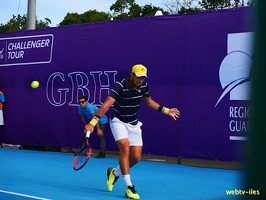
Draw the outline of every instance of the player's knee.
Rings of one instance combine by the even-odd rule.
[[[141,156],[139,156],[136,158],[136,162],[139,162],[141,160]]]
[[[134,160],[134,162],[139,162],[141,159],[141,155],[135,154],[131,156],[132,160]]]
[[[130,149],[129,145],[123,144],[125,145],[119,145],[120,153],[129,155]]]

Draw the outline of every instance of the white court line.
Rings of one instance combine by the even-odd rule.
[[[12,192],[1,190],[0,191],[0,192],[4,193],[9,194],[20,196],[26,197],[34,199],[43,200],[52,200],[50,199],[40,197],[32,196],[24,194]]]

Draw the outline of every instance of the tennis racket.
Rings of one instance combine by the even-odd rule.
[[[92,154],[92,149],[89,144],[90,131],[89,133],[89,130],[86,134],[85,142],[84,142],[83,146],[79,151],[76,156],[73,163],[73,169],[77,171],[78,170],[82,169],[86,164],[90,158]]]

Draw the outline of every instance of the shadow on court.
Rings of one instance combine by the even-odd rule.
[[[92,157],[84,168],[79,171],[74,171],[72,167],[74,157],[73,153],[49,152],[12,149],[0,148],[0,200],[18,200],[35,199],[46,200],[50,199],[57,200],[79,200],[124,199],[125,187],[121,176],[116,183],[112,192],[108,192],[106,188],[106,169],[109,167],[116,167],[118,162],[118,158],[111,158],[97,159]],[[172,164],[156,162],[142,161],[131,170],[132,181],[141,198],[142,199],[153,200],[212,200],[239,199],[240,195],[234,194],[226,194],[226,192],[236,191],[243,189],[243,185],[244,171],[218,169],[184,166],[176,164]]]

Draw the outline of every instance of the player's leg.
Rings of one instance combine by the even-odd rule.
[[[142,131],[140,127],[141,127],[142,123],[140,121],[138,124],[134,126],[130,125],[128,127],[129,143],[130,147],[129,154],[129,163],[130,167],[132,167],[139,162],[141,158],[143,141],[142,140]],[[136,199],[140,199],[140,197],[135,189],[133,184],[131,183],[130,176],[130,172],[128,169],[128,174],[123,174],[123,170],[122,172],[123,176],[126,186],[126,191],[125,195],[127,198]]]
[[[122,146],[124,140],[122,139],[127,139],[128,137],[127,130],[125,124],[118,119],[117,118],[113,118],[110,122],[110,127],[114,138],[118,145],[119,146]],[[107,171],[107,185],[108,191],[112,191],[115,183],[118,179],[121,172],[120,165],[118,167],[114,168],[108,168]],[[117,141],[121,141],[121,145],[119,145],[119,142]],[[119,148],[120,150],[120,147]]]
[[[121,171],[123,175],[129,174],[130,162],[129,160],[130,148],[129,142],[127,138],[119,140],[117,142],[119,149],[120,154],[119,157],[119,163]]]
[[[135,189],[133,184],[131,182],[130,178],[130,174],[126,175],[123,175],[123,177],[125,181],[126,187],[126,191],[125,195],[127,198],[136,199],[140,199],[140,197]],[[132,167],[140,161],[142,152],[142,146],[131,146],[130,149],[129,159],[130,167]]]
[[[120,173],[122,173],[126,186],[128,185],[132,185],[130,178],[129,172],[130,164],[129,158],[130,150],[129,142],[127,138],[125,138],[117,141],[120,153],[119,160],[119,166],[116,168],[108,168],[107,171],[107,187],[109,191],[112,191],[114,185],[118,178]]]
[[[115,117],[110,123],[110,127],[114,137],[118,145],[120,153],[119,162],[120,165],[116,168],[108,168],[107,173],[107,186],[109,191],[112,191],[114,184],[118,178],[119,172],[122,172],[123,178],[125,182],[126,188],[126,197],[133,199],[138,199],[140,198],[136,191],[135,192],[134,186],[131,182],[130,173],[130,167],[134,166],[141,158],[142,146],[143,145],[142,138],[142,132],[140,128],[142,124],[140,121],[137,125],[126,124],[122,122]]]
[[[141,158],[142,146],[134,146],[130,147],[129,142],[130,141],[126,138],[124,139],[118,140],[117,143],[119,148],[120,154],[119,159],[120,169],[122,173],[126,188],[126,192],[125,195],[127,198],[134,199],[138,199],[140,198],[135,189],[134,186],[131,181],[130,172],[130,167],[133,167],[140,159]]]
[[[131,146],[130,149],[129,159],[130,163],[130,167],[132,167],[136,164],[141,160],[142,150],[142,146]]]

